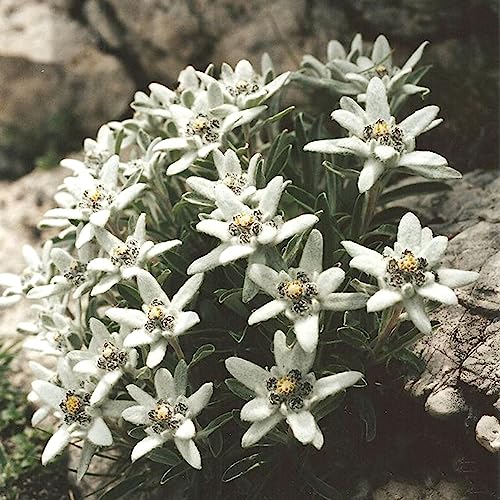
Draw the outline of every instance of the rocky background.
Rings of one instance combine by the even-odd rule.
[[[176,75],[187,63],[203,69],[209,62],[235,62],[244,57],[256,63],[264,51],[268,51],[280,70],[297,68],[304,52],[324,58],[327,41],[334,37],[348,44],[356,32],[362,32],[368,42],[382,32],[387,35],[395,49],[395,60],[403,61],[425,38],[431,42],[423,61],[434,66],[424,83],[434,91],[428,100],[441,106],[445,124],[436,130],[423,146],[433,147],[448,158],[452,165],[462,171],[478,168],[494,168],[498,159],[497,140],[498,97],[497,93],[498,51],[498,2],[494,0],[276,0],[66,0],[0,0],[0,178],[15,178],[38,164],[54,164],[65,153],[78,148],[83,137],[95,134],[99,125],[108,120],[124,118],[130,114],[129,105],[135,89],[145,89],[152,80],[175,86]]]

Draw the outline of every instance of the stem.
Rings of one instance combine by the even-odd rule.
[[[391,334],[399,324],[401,314],[403,309],[402,305],[395,305],[392,309],[390,314],[387,319],[387,321],[383,322],[379,330],[375,345],[373,350],[374,354],[378,353],[382,347],[385,341]]]
[[[381,192],[382,185],[380,181],[379,181],[366,193],[366,197],[364,207],[361,224],[361,229],[360,234],[363,234],[367,232],[373,219],[379,196]]]
[[[179,360],[185,360],[185,356],[181,347],[178,341],[177,337],[173,337],[170,341],[171,344]]]

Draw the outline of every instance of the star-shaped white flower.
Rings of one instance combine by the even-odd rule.
[[[224,153],[217,149],[212,152],[215,166],[217,170],[218,178],[215,182],[202,177],[192,176],[186,179],[186,183],[190,189],[200,194],[211,201],[215,201],[215,189],[217,185],[222,184],[226,186],[244,203],[256,192],[256,168],[261,157],[258,153],[252,156],[249,162],[248,169],[245,173],[242,169],[241,163],[235,151],[229,149]]]
[[[470,284],[477,279],[479,273],[440,267],[449,240],[444,236],[434,236],[430,228],[422,228],[419,219],[412,213],[406,213],[401,220],[398,229],[397,240],[393,248],[386,247],[382,254],[351,241],[345,241],[341,243],[353,258],[350,262],[350,266],[373,276],[377,279],[379,289],[367,302],[367,312],[379,311],[401,303],[409,318],[422,333],[428,334],[433,330],[425,308],[425,302],[429,300],[448,305],[457,304],[458,300],[452,289]]]
[[[285,85],[291,72],[286,72],[272,79],[266,84],[266,75],[257,73],[250,62],[244,59],[238,62],[234,69],[226,63],[221,64],[220,81],[226,102],[233,104],[242,110],[259,105],[271,97]],[[216,79],[205,73],[198,72],[199,78],[208,85]]]
[[[173,440],[176,447],[186,462],[196,469],[201,469],[201,457],[194,441],[196,430],[193,420],[208,403],[212,395],[213,389],[213,383],[205,383],[194,393],[186,398],[187,367],[184,361],[180,361],[173,376],[167,369],[161,368],[156,371],[154,383],[157,396],[153,397],[135,385],[131,384],[127,386],[127,390],[131,396],[138,404],[124,410],[122,415],[124,419],[134,424],[147,426],[145,430],[148,436],[141,440],[132,450],[131,459],[135,461],[156,448],[163,446],[166,442]]]
[[[427,106],[415,112],[397,125],[389,107],[385,86],[379,78],[375,77],[370,80],[367,91],[366,110],[362,109],[354,100],[348,97],[342,97],[340,101],[341,109],[332,112],[332,118],[349,131],[350,137],[338,139],[329,139],[316,141],[306,144],[303,150],[333,154],[354,154],[364,161],[358,180],[358,188],[361,194],[367,191],[385,174],[389,174],[396,170],[433,179],[443,179],[460,178],[461,174],[449,166],[446,159],[436,153],[428,151],[415,151],[415,138],[439,124],[441,120],[435,119],[440,109],[436,106]]]
[[[9,307],[20,301],[32,288],[46,284],[50,278],[51,274],[50,269],[51,262],[50,255],[52,248],[52,241],[48,240],[44,245],[42,249],[41,256],[29,245],[23,245],[22,252],[25,262],[27,266],[20,275],[9,273],[0,273],[0,287],[5,288],[0,296],[0,309]]]
[[[201,285],[203,278],[203,274],[197,274],[186,281],[170,301],[168,297],[154,277],[146,271],[141,270],[137,271],[137,282],[140,295],[143,301],[143,311],[124,308],[111,308],[106,311],[107,316],[118,323],[134,329],[125,339],[123,345],[127,347],[134,347],[142,345],[150,345],[150,349],[146,363],[148,367],[153,368],[159,364],[164,358],[168,344],[179,336],[185,333],[201,320],[195,311],[183,311],[184,307],[191,302]]]
[[[138,219],[133,234],[122,241],[103,228],[95,228],[95,234],[98,242],[108,255],[108,258],[101,257],[91,260],[86,268],[90,271],[102,272],[104,275],[92,289],[91,295],[95,296],[105,292],[121,281],[133,278],[139,269],[144,268],[145,264],[151,259],[181,244],[181,240],[171,240],[156,244],[146,239],[145,212]]]
[[[418,64],[425,48],[429,42],[423,42],[400,68],[393,64],[392,55],[393,51],[385,35],[379,35],[374,43],[370,54],[364,54],[362,36],[358,34],[354,37],[349,52],[336,40],[331,40],[327,47],[327,62],[324,64],[311,55],[304,56],[301,65],[305,75],[313,75],[321,79],[327,80],[340,93],[344,95],[354,95],[359,102],[364,102],[366,98],[366,90],[370,79],[374,76],[380,77],[387,90],[388,96],[394,99],[394,104],[400,104],[407,96],[417,94],[425,95],[430,92],[428,88],[416,85],[410,76]]]
[[[35,380],[32,384],[33,390],[44,405],[51,407],[54,416],[60,420],[60,424],[57,430],[48,441],[42,454],[42,464],[46,464],[51,461],[64,450],[71,441],[83,440],[83,448],[78,473],[78,479],[82,477],[87,469],[91,459],[97,448],[111,446],[113,442],[112,434],[105,419],[118,419],[125,408],[132,404],[128,401],[115,401],[103,400],[98,404],[90,405],[91,390],[89,384],[82,383],[82,379],[76,376],[68,362],[58,364],[58,377],[60,384],[55,384],[45,380]]]
[[[277,214],[278,205],[283,191],[287,184],[281,176],[272,179],[260,193],[257,206],[252,207],[241,202],[236,194],[225,185],[217,185],[215,189],[216,204],[222,220],[207,218],[199,222],[196,227],[198,231],[218,238],[221,242],[217,247],[207,254],[194,261],[187,270],[188,274],[192,274],[207,271],[221,265],[226,265],[241,258],[248,258],[248,265],[255,263],[266,263],[266,249],[275,246],[296,234],[302,233],[314,225],[319,220],[314,214],[305,214],[284,222]],[[248,275],[248,266],[243,291],[243,300],[248,302],[257,292]]]
[[[41,224],[45,226],[59,226],[61,221],[69,227],[71,219],[86,222],[77,238],[75,245],[78,249],[95,237],[95,227],[105,227],[112,213],[120,211],[130,204],[147,186],[143,183],[137,183],[123,189],[118,185],[119,157],[115,154],[104,164],[97,178],[93,177],[88,171],[81,172],[77,177],[69,177],[65,179],[65,190],[58,193],[57,201],[64,203],[64,208],[57,208],[49,210],[45,215]]]
[[[92,244],[86,244],[76,251],[78,256],[74,257],[64,249],[56,247],[51,249],[50,257],[60,274],[53,277],[48,284],[33,287],[26,296],[31,299],[39,299],[57,295],[61,295],[73,290],[72,294],[73,298],[78,298],[91,289],[95,282],[95,271],[87,271],[87,264],[95,255]]]
[[[237,127],[250,122],[266,109],[266,106],[260,106],[246,110],[240,111],[231,106],[224,105],[224,99],[221,86],[218,82],[212,81],[207,90],[197,94],[191,107],[180,104],[172,104],[169,108],[173,122],[179,135],[162,140],[155,146],[154,151],[182,151],[182,156],[168,167],[166,175],[174,175],[183,171],[190,167],[197,158],[204,158],[212,151],[220,147],[222,138],[227,133]]]
[[[136,350],[123,345],[123,341],[129,330],[122,328],[120,332],[110,333],[104,324],[96,318],[90,318],[89,325],[92,336],[87,349],[75,350],[68,353],[68,358],[76,363],[73,370],[77,373],[91,377],[97,381],[96,386],[90,397],[89,404],[93,406],[100,403],[105,399],[124,373],[133,371],[137,363],[138,354]]]
[[[263,264],[252,264],[249,273],[250,279],[274,299],[253,312],[248,319],[249,326],[269,319],[283,313],[293,322],[293,326],[299,345],[307,352],[312,352],[316,349],[320,328],[320,314],[321,310],[342,311],[363,308],[366,303],[366,297],[360,293],[334,293],[345,279],[345,272],[338,267],[333,267],[323,271],[323,237],[319,230],[313,229],[306,242],[298,268],[278,272]]]
[[[54,296],[44,300],[39,304],[33,304],[32,309],[37,313],[37,317],[35,321],[30,321],[22,322],[17,325],[17,330],[28,335],[23,344],[23,348],[41,353],[48,356],[64,357],[68,351],[72,349],[70,338],[71,334],[78,331],[78,327],[67,314],[65,301],[61,304],[61,297]]]
[[[304,444],[313,444],[318,450],[323,446],[324,438],[314,416],[314,408],[316,404],[329,396],[344,390],[360,381],[363,376],[360,372],[348,371],[316,379],[314,373],[310,372],[315,358],[315,352],[308,353],[302,350],[298,342],[291,348],[286,345],[286,337],[283,332],[277,331],[274,338],[274,353],[276,365],[268,370],[246,360],[236,357],[232,357],[226,360],[226,368],[235,378],[256,394],[255,398],[244,405],[240,414],[241,419],[252,423],[242,438],[242,447],[247,447],[256,443],[285,418],[297,440]]]

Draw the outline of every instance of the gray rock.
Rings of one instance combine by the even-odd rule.
[[[424,216],[430,223],[438,221],[434,228],[439,232],[447,234],[460,232],[451,239],[445,265],[480,272],[480,277],[475,284],[459,291],[460,306],[438,310],[432,315],[440,324],[433,334],[420,340],[413,350],[425,360],[425,369],[417,379],[408,381],[407,388],[415,397],[426,397],[426,410],[441,417],[456,415],[458,407],[467,410],[470,419],[477,422],[483,410],[500,397],[500,202],[498,194],[499,181],[493,173],[488,174],[473,172],[466,175],[463,183],[456,183],[453,190],[443,195],[428,197],[418,201],[413,208]],[[462,201],[461,210],[458,209],[458,201]]]
[[[479,421],[476,426],[476,439],[485,448],[494,453],[500,451],[500,423],[496,417],[485,415]]]

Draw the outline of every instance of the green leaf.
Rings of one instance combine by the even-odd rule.
[[[180,461],[179,463],[173,466],[166,471],[162,476],[160,480],[160,484],[163,485],[172,480],[184,474],[188,471],[189,465],[184,461]]]
[[[234,463],[225,470],[222,476],[222,482],[228,482],[232,481],[265,464],[266,462],[260,458],[260,453],[255,453],[238,461]]]
[[[307,470],[305,477],[307,483],[319,497],[328,500],[343,500],[344,498],[338,490],[331,485],[326,482],[315,475],[311,470]]]
[[[122,481],[117,484],[100,496],[100,500],[112,500],[126,498],[128,494],[135,491],[139,489],[147,479],[147,476],[143,474],[137,474]]]
[[[376,415],[374,406],[372,400],[366,391],[351,391],[350,396],[351,396],[352,404],[364,424],[364,436],[367,442],[370,442],[374,440],[376,435]]]
[[[173,466],[177,464],[181,461],[180,457],[173,451],[167,448],[161,447],[163,448],[157,448],[152,451],[148,454],[148,458],[153,461],[159,463],[170,466]]]
[[[212,344],[205,344],[198,348],[196,352],[194,354],[191,361],[188,366],[190,368],[205,358],[209,356],[213,353],[215,352],[215,346]]]
[[[207,438],[214,432],[219,429],[233,419],[233,412],[231,411],[218,416],[204,427],[202,430],[197,433],[197,438]]]
[[[146,437],[146,433],[143,426],[137,426],[128,431],[127,434],[132,438],[140,440]]]
[[[224,381],[229,390],[239,398],[247,401],[254,398],[255,394],[249,389],[245,387],[242,383],[235,379],[231,378]]]
[[[382,205],[411,196],[439,193],[440,192],[449,191],[453,188],[448,184],[441,182],[434,182],[431,181],[427,182],[421,182],[409,184],[388,190],[383,193],[380,198],[380,204]]]
[[[118,291],[121,297],[126,300],[130,308],[140,309],[142,306],[142,300],[137,289],[127,284],[123,283],[118,283],[117,286]]]
[[[314,211],[315,202],[316,200],[315,196],[305,190],[293,185],[289,185],[287,188],[286,194],[293,198],[297,202],[303,207],[310,211]]]
[[[347,178],[354,179],[359,177],[359,171],[352,169],[345,168],[325,160],[323,163],[323,165],[326,169],[339,176],[343,178]]]
[[[244,338],[246,334],[248,329],[248,325],[247,325],[240,331],[236,331],[236,332],[231,330],[228,332],[231,336],[237,343],[241,343]]]

